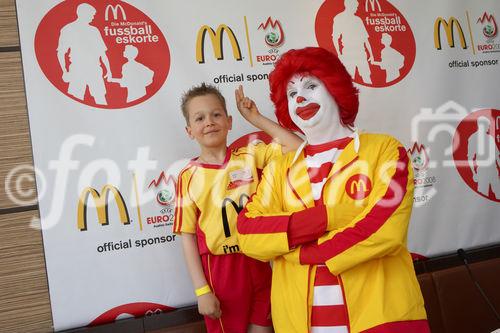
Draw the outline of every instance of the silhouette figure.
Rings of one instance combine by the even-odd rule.
[[[105,98],[106,92],[101,61],[106,70],[104,78],[110,77],[110,68],[108,59],[106,55],[107,48],[101,35],[98,29],[90,24],[92,22],[96,12],[94,7],[86,3],[81,3],[77,8],[76,12],[77,16],[76,20],[66,25],[61,29],[57,49],[57,55],[60,66],[62,70],[62,77],[63,81],[69,83],[67,93],[83,101],[87,86],[88,86],[90,94],[94,99],[96,104],[106,105],[107,103]],[[69,52],[69,64],[66,60],[66,56]]]
[[[358,0],[344,0],[345,10],[334,17],[333,22],[333,33],[332,37],[334,46],[340,59],[352,77],[354,78],[356,70],[357,69],[362,81],[371,85],[371,71],[369,65],[373,60],[373,54],[371,46],[368,40],[368,33],[361,18],[355,15],[359,5]],[[367,50],[369,57],[365,56]]]
[[[122,78],[112,78],[108,80],[111,82],[119,83],[121,87],[127,88],[127,103],[143,97],[146,93],[146,87],[153,82],[154,73],[151,69],[135,60],[138,55],[138,49],[132,45],[126,45],[124,50],[123,55],[128,60],[122,67]]]
[[[400,71],[404,64],[405,57],[399,52],[395,49],[391,47],[392,40],[392,36],[387,33],[382,33],[381,41],[384,47],[381,51],[381,61],[377,62],[373,61],[372,64],[380,67],[381,69],[386,71],[386,83],[390,82],[396,79],[400,76]]]
[[[500,167],[500,153],[496,145],[495,140],[492,136],[487,133],[490,126],[490,118],[481,115],[477,120],[477,131],[471,135],[468,141],[467,153],[468,163],[472,173],[474,182],[477,183],[477,191],[482,194],[488,197],[490,187],[496,199],[500,199],[500,181],[498,172]],[[490,158],[493,152],[495,155],[494,159]]]

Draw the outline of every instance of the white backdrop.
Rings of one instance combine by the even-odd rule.
[[[410,251],[427,257],[500,242],[498,177],[500,111],[500,98],[498,92],[500,38],[496,21],[500,6],[497,0],[473,1],[458,0],[417,1],[360,0],[356,14],[344,12],[343,0],[276,1],[146,1],[90,0],[77,16],[77,7],[83,0],[49,1],[17,0],[21,45],[40,210],[54,324],[56,330],[104,322],[193,304],[195,299],[183,259],[179,239],[172,234],[173,178],[188,159],[197,155],[198,147],[186,136],[179,104],[181,93],[203,81],[215,83],[226,96],[229,110],[235,119],[229,142],[255,130],[236,113],[233,90],[242,82],[248,96],[253,97],[263,113],[274,118],[266,76],[276,58],[288,49],[319,45],[333,50],[332,35],[338,36],[346,64],[358,68],[354,78],[360,90],[360,109],[357,124],[362,130],[389,133],[400,139],[412,155],[416,174],[415,206],[409,233]],[[222,39],[222,54],[216,59],[209,32],[199,33],[204,24],[216,31],[222,23],[225,29],[214,40]],[[490,130],[481,135],[476,120],[481,115],[489,119]],[[137,58],[125,50],[127,43],[136,46]],[[103,80],[105,61],[107,57],[112,72]],[[96,12],[93,19],[85,21],[91,5]],[[371,48],[374,62],[368,65],[366,52]],[[447,28],[453,29],[454,40],[447,40]],[[455,139],[455,153],[449,149]],[[62,66],[70,73],[63,76]],[[198,58],[204,52],[204,63]],[[236,41],[231,43],[231,30]],[[202,41],[197,49],[197,36]]]

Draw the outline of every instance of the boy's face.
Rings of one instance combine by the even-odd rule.
[[[187,105],[188,115],[188,124],[186,130],[190,138],[196,140],[202,147],[209,148],[226,148],[228,131],[232,129],[232,118],[226,115],[223,105],[215,95],[211,94],[195,97],[189,101]]]

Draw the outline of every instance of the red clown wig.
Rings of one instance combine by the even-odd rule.
[[[325,49],[317,47],[309,47],[301,49],[292,49],[283,54],[277,62],[274,69],[270,74],[269,79],[271,93],[270,96],[276,108],[276,116],[279,122],[282,126],[291,130],[300,130],[290,117],[288,110],[287,85],[294,74],[302,74],[315,76],[323,82],[339,107],[339,114],[341,121],[344,126],[354,126],[354,122],[358,111],[359,102],[358,97],[358,90],[354,87],[351,77],[337,56]]]

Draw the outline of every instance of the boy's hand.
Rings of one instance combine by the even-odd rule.
[[[240,84],[238,88],[235,91],[235,98],[238,110],[245,119],[254,125],[254,121],[261,115],[254,101],[244,95],[243,88]]]
[[[205,315],[213,319],[217,319],[221,317],[220,303],[216,296],[211,292],[198,297],[198,309],[200,314]]]

